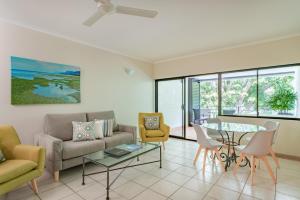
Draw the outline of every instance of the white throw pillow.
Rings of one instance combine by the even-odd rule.
[[[102,133],[104,137],[109,137],[113,135],[113,129],[114,119],[100,120],[97,119],[94,121],[99,123],[101,128],[102,128]]]
[[[95,129],[96,127],[95,133],[95,137],[96,139],[100,139],[104,138],[103,129],[103,122],[99,120],[95,120]]]

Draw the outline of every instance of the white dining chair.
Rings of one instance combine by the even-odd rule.
[[[276,179],[267,158],[268,154],[269,154],[272,142],[274,131],[260,131],[255,134],[247,145],[241,145],[236,147],[236,149],[240,151],[240,156],[235,166],[233,172],[235,176],[237,171],[243,159],[248,158],[250,157],[251,173],[251,183],[253,186],[253,179],[255,171],[256,163],[256,159],[262,160],[265,164],[267,168],[267,170],[273,181],[276,185]]]
[[[279,122],[270,121],[266,121],[264,125],[263,126],[269,131],[273,131],[273,136],[271,145],[270,150],[271,151],[269,151],[273,159],[276,164],[276,166],[279,168],[280,167],[278,158],[276,157],[275,153],[272,148],[272,147],[277,141],[278,131],[280,124]]]
[[[203,164],[202,171],[203,175],[205,173],[206,161],[208,151],[211,151],[212,155],[216,155],[222,166],[222,169],[225,170],[223,162],[222,163],[221,158],[218,148],[222,146],[223,144],[215,140],[211,139],[210,140],[207,136],[206,130],[201,127],[200,125],[194,124],[193,124],[197,137],[197,142],[199,145],[193,162],[194,166],[196,164],[201,151],[202,149],[206,150],[204,152]]]

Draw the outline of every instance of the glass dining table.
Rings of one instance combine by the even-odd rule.
[[[218,131],[222,139],[222,143],[226,146],[227,150],[227,154],[226,151],[220,153],[222,161],[225,162],[225,170],[227,171],[228,167],[230,167],[231,163],[235,162],[236,164],[238,156],[236,153],[236,146],[241,145],[242,138],[246,135],[250,133],[255,133],[259,131],[263,131],[267,129],[266,128],[262,126],[254,124],[237,123],[227,122],[223,122],[219,123],[206,123],[202,125],[204,128],[213,130]],[[242,167],[246,166],[250,163],[248,159],[245,159],[241,166]],[[209,135],[209,130],[208,132],[208,137]]]

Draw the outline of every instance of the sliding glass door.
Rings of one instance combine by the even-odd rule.
[[[196,134],[193,127],[191,125],[192,123],[200,125],[204,123],[210,118],[215,118],[218,114],[218,74],[213,74],[207,75],[198,76],[187,78],[188,84],[188,91],[187,95],[188,103],[188,116],[186,130],[186,139],[196,140]]]
[[[164,116],[165,122],[171,127],[170,135],[175,137],[184,138],[184,110],[185,99],[184,98],[184,90],[185,80],[180,78],[178,79],[167,80],[157,81],[156,84],[156,112],[162,112]]]

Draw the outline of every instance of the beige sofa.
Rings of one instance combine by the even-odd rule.
[[[116,123],[116,120],[114,120],[113,136],[91,141],[72,142],[73,130],[72,121],[79,121],[83,122],[88,121],[93,121],[94,119],[115,119],[114,111],[103,111],[105,112],[82,113],[60,114],[47,114],[45,118],[44,130],[44,134],[38,135],[35,136],[35,144],[43,146],[46,148],[46,162],[47,170],[54,174],[55,181],[59,181],[59,171],[82,164],[82,156],[91,153],[121,144],[136,143],[136,134],[137,128],[133,126],[121,125]]]

